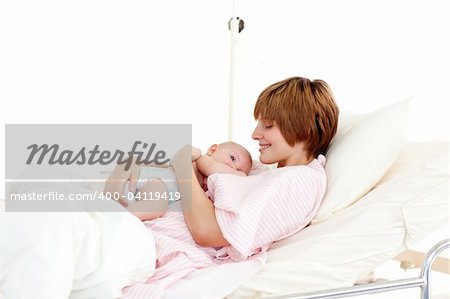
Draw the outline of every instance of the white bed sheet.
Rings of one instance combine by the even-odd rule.
[[[139,220],[122,208],[123,212],[23,212],[5,213],[5,202],[0,199],[0,298],[116,298],[120,296],[124,287],[134,283],[145,281],[154,271],[155,259],[155,246],[153,237]],[[42,191],[39,186],[26,185],[36,192]]]
[[[289,238],[276,243],[268,252],[268,259],[262,270],[249,281],[226,298],[256,298],[271,294],[282,294],[313,291],[338,287],[351,286],[362,276],[422,239],[431,231],[442,226],[450,220],[448,211],[449,197],[448,142],[425,142],[414,144],[406,144],[400,156],[388,172],[373,190],[352,206],[323,222],[314,223],[304,230]]]
[[[167,299],[172,298],[182,298],[186,299],[190,298],[195,299],[205,298],[206,299],[223,298],[248,281],[260,271],[264,263],[264,258],[261,258],[238,263],[231,263],[198,270],[189,275],[169,288],[164,292],[163,297]]]

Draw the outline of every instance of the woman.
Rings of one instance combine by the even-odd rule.
[[[248,250],[239,249],[239,240],[247,236],[239,236],[239,226],[248,224],[244,221],[231,223],[216,213],[224,213],[218,208],[220,202],[213,203],[195,179],[185,183],[187,178],[196,178],[191,162],[186,163],[186,157],[191,157],[191,147],[185,147],[170,161],[177,175],[182,199],[184,218],[194,240],[199,246],[216,248],[233,247],[240,253],[240,260],[245,259],[262,248],[267,248],[273,242],[289,235],[304,227],[317,210],[325,191],[326,179],[323,167],[324,157],[319,155],[324,154],[336,132],[339,112],[331,91],[327,84],[321,80],[311,80],[299,77],[293,77],[270,85],[259,95],[253,114],[258,123],[251,137],[259,143],[260,161],[264,164],[277,164],[277,170],[273,172],[273,178],[278,177],[280,188],[286,192],[267,199],[266,210],[260,212],[259,217],[264,217],[264,221],[272,221],[262,230],[260,224],[254,224],[254,231],[275,231],[267,234],[260,240],[248,245]],[[105,192],[121,192],[125,180],[130,180],[130,185],[135,185],[139,170],[135,167],[126,173],[120,168],[116,168],[106,184]],[[307,208],[302,217],[293,217],[287,220],[289,212],[298,215]],[[274,204],[275,200],[284,208],[278,213]],[[288,171],[290,176],[282,177]],[[246,214],[242,213],[239,217],[244,218]],[[263,196],[269,197],[266,191]],[[291,188],[294,192],[288,192]]]

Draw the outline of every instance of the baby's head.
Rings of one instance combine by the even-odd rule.
[[[217,162],[225,164],[236,170],[240,171],[248,175],[252,167],[252,158],[248,150],[242,146],[234,142],[226,142],[219,144],[214,144],[208,149],[207,154]]]

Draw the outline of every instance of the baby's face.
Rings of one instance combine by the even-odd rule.
[[[217,162],[223,163],[234,169],[242,172],[248,175],[251,169],[252,165],[252,160],[250,155],[246,149],[242,147],[237,145],[228,144],[226,145],[219,145],[216,151],[210,155]]]

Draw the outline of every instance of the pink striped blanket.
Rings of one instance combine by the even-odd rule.
[[[146,226],[154,235],[156,246],[156,272],[144,283],[139,283],[125,289],[123,298],[157,298],[162,296],[165,290],[196,270],[227,263],[239,263],[250,259],[261,258],[273,242],[287,237],[299,231],[309,224],[317,211],[325,192],[326,178],[324,167],[325,159],[322,155],[305,166],[294,166],[275,169],[268,169],[260,173],[246,177],[242,177],[225,174],[213,174],[208,179],[208,195],[214,203],[216,210],[216,216],[222,232],[231,245],[221,248],[207,248],[199,246],[194,242],[184,220],[180,202],[171,205],[171,209],[164,217],[146,222]],[[216,283],[227,283],[224,281],[216,281]]]

